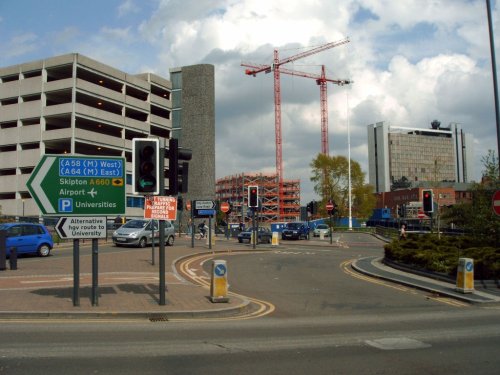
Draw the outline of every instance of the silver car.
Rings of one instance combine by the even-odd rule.
[[[113,242],[116,246],[132,246],[145,247],[153,243],[153,228],[154,230],[154,242],[155,244],[159,243],[159,224],[157,220],[143,219],[135,219],[129,221],[113,232],[112,238]],[[165,243],[170,246],[174,245],[175,234],[174,227],[172,223],[168,221],[165,221]]]
[[[314,228],[313,235],[315,237],[320,237],[322,232],[325,237],[331,236],[330,235],[330,229],[328,225],[326,224],[318,224],[316,228],[315,230]]]

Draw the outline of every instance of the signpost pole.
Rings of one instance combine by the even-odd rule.
[[[257,237],[258,233],[255,226],[255,207],[252,211],[252,222],[253,240],[253,249],[257,248],[256,247]]]
[[[152,227],[152,251],[151,255],[152,259],[152,264],[154,267],[155,263],[155,251],[154,240],[155,236],[154,227],[154,221],[151,223]]]
[[[211,251],[212,247],[212,230],[211,232],[212,224],[212,218],[213,217],[209,216],[209,225],[208,236],[209,248]]]
[[[165,280],[165,272],[166,268],[165,261],[165,220],[159,220],[159,243],[160,241],[159,248],[159,294],[160,292],[159,301],[159,305],[166,305],[165,298],[166,287]],[[160,139],[160,149],[162,150],[160,160],[159,167],[161,171],[159,181],[159,190],[163,195],[165,191],[164,170],[165,168],[164,163],[165,147],[165,143],[164,139]]]
[[[194,207],[193,203],[191,203],[191,207],[190,211],[191,215],[191,248],[194,248],[195,232],[194,216],[193,213]]]
[[[74,239],[73,242],[73,269],[74,273],[73,278],[73,306],[78,307],[76,306],[80,306],[79,287],[79,239]]]
[[[98,306],[98,239],[93,237],[92,242],[92,306]]]

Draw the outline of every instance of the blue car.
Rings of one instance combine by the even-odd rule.
[[[7,256],[10,256],[10,251],[13,246],[17,249],[17,254],[36,254],[43,257],[48,256],[53,246],[53,241],[51,235],[45,226],[41,224],[31,223],[2,223],[0,226],[0,230],[5,231],[6,233],[6,250]]]

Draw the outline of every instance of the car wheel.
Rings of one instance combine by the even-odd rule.
[[[169,236],[166,243],[169,246],[173,246],[174,242],[174,238],[173,236]]]
[[[145,237],[142,237],[139,241],[138,247],[139,246],[141,248],[142,248],[146,247],[147,241]]]
[[[240,237],[238,240],[239,243],[243,243],[243,241]]]
[[[50,253],[51,249],[50,248],[47,244],[44,244],[40,245],[37,251],[38,255],[42,257],[47,257]]]

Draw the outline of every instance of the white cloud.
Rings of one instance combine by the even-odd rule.
[[[3,50],[4,57],[10,58],[23,55],[38,48],[38,36],[34,33],[24,33],[16,36],[12,38],[2,50]]]
[[[78,34],[78,38],[70,38],[76,50],[131,73],[151,71],[168,76],[168,68],[208,62],[216,67],[216,160],[217,176],[254,171],[275,171],[275,146],[273,76],[261,73],[255,77],[245,76],[241,61],[270,65],[275,48],[282,57],[293,55],[311,46],[350,37],[350,43],[289,64],[287,68],[319,73],[318,65],[325,64],[329,78],[353,78],[354,84],[343,87],[328,85],[329,130],[331,155],[347,155],[347,120],[350,124],[352,157],[367,171],[366,125],[382,120],[397,125],[427,128],[432,120],[437,119],[444,125],[456,121],[474,136],[477,144],[476,169],[479,178],[481,152],[496,148],[496,137],[486,11],[483,1],[457,0],[340,0],[334,1],[312,0],[157,0],[155,9],[143,17],[146,6],[134,0],[123,0],[115,11],[118,18],[94,27],[95,33]],[[308,164],[320,150],[320,114],[319,89],[313,79],[283,76],[281,81],[283,148],[285,177],[302,179],[303,201],[313,200]],[[28,32],[2,45],[2,51],[17,57],[37,46],[50,44],[39,31]],[[494,13],[494,30],[500,30],[496,7]],[[84,30],[77,25],[67,25],[67,30]]]
[[[132,13],[137,13],[139,12],[139,8],[135,3],[133,0],[125,0],[118,8],[118,16],[121,17],[128,15]]]

